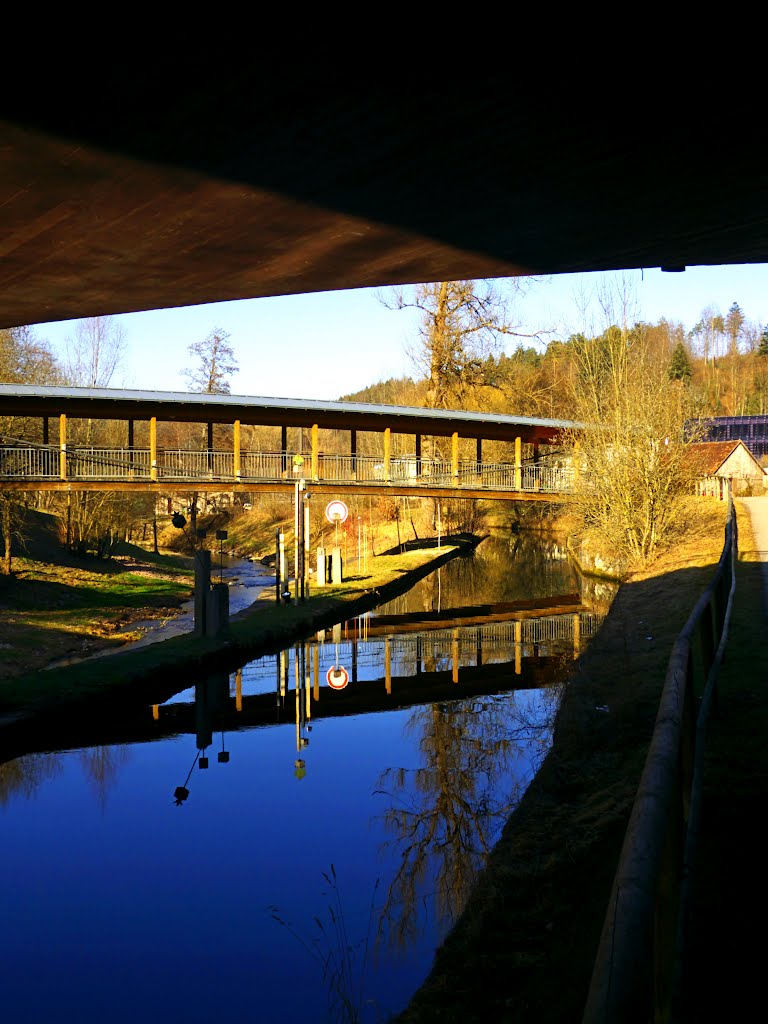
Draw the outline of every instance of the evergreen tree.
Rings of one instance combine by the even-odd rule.
[[[735,354],[738,350],[738,341],[741,336],[745,321],[745,317],[741,309],[738,304],[734,302],[731,306],[724,322],[725,330],[729,340],[728,346],[730,354]]]
[[[691,364],[685,347],[683,343],[679,341],[673,351],[668,373],[669,380],[678,380],[686,384],[690,382],[692,374]]]
[[[229,334],[216,327],[203,341],[187,346],[192,361],[190,367],[182,371],[190,386],[190,390],[207,394],[230,394],[230,375],[239,371],[232,347],[229,343]]]
[[[763,329],[758,346],[757,353],[760,356],[764,356],[768,357],[768,324]]]

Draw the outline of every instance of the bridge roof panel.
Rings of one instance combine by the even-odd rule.
[[[7,415],[56,415],[64,413],[74,417],[89,416],[104,418],[140,419],[155,416],[162,421],[231,423],[237,419],[247,423],[266,425],[309,426],[315,423],[325,428],[380,431],[389,426],[394,432],[445,435],[457,432],[463,436],[505,440],[517,436],[532,440],[552,438],[561,432],[581,425],[567,420],[521,417],[480,412],[289,398],[236,395],[215,395],[181,392],[158,392],[142,390],[0,384],[0,413]]]

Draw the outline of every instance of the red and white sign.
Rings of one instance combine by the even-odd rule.
[[[332,689],[341,690],[347,686],[349,677],[346,669],[340,666],[332,666],[328,671],[326,675],[328,684]]]
[[[345,503],[340,500],[333,500],[327,506],[325,512],[327,520],[332,523],[343,522],[348,518],[348,509]]]

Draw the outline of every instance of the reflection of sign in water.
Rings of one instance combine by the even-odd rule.
[[[344,522],[347,518],[348,514],[348,509],[344,502],[340,500],[333,500],[327,506],[325,512],[327,520],[332,523]]]
[[[328,671],[326,676],[328,684],[332,689],[340,690],[346,687],[349,679],[347,670],[341,666],[332,666]]]

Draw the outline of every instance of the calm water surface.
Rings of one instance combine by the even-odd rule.
[[[546,752],[566,668],[600,619],[587,609],[562,611],[563,596],[579,601],[580,585],[562,552],[510,538],[483,541],[474,557],[456,560],[377,613],[327,631],[320,640],[251,663],[229,677],[194,681],[165,706],[136,713],[135,741],[28,755],[0,765],[1,866],[3,882],[2,1016],[11,1023],[128,1021],[243,1022],[383,1021],[403,1007],[428,972],[435,949],[458,914],[479,868]],[[516,617],[502,605],[535,599],[543,606]],[[555,596],[558,614],[548,616],[547,599]]]

